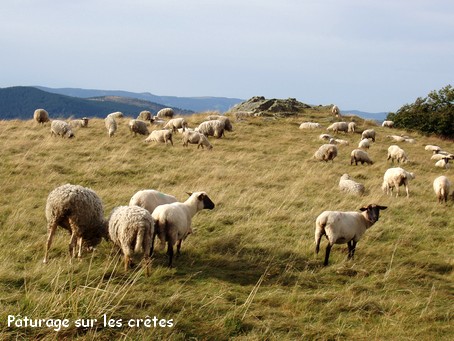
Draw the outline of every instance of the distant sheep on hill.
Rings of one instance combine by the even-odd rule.
[[[311,122],[304,122],[300,124],[299,129],[318,129],[323,127],[318,123],[312,122]]]
[[[206,118],[209,120],[218,120],[222,122],[223,122],[225,131],[231,132],[233,131],[233,127],[229,117],[221,115],[211,115]]]
[[[172,130],[174,133],[178,131],[178,129],[182,129],[183,133],[188,126],[188,125],[185,119],[183,118],[172,118],[165,124],[163,128]]]
[[[314,158],[319,161],[324,161],[326,162],[330,160],[333,162],[334,158],[337,156],[338,152],[336,145],[330,144],[325,144],[321,146],[320,146],[318,150],[314,153]]]
[[[119,118],[123,118],[124,116],[122,112],[116,111],[118,112],[114,112],[107,115],[108,116],[114,117],[115,119]]]
[[[443,202],[447,203],[448,198],[451,184],[449,180],[446,176],[439,176],[434,180],[433,184],[433,188],[437,197],[439,203],[443,203]]]
[[[361,164],[368,163],[366,164],[372,165],[373,163],[368,154],[368,153],[360,149],[354,149],[351,153],[351,166],[354,162],[356,166],[359,163],[357,162],[361,162]]]
[[[70,125],[66,122],[61,120],[53,120],[51,123],[51,136],[59,136],[64,137],[71,138],[75,137]]]
[[[205,135],[204,135],[199,132],[191,131],[186,131],[183,133],[183,137],[182,139],[184,148],[185,147],[187,147],[189,143],[193,144],[197,144],[197,150],[201,145],[202,149],[206,146],[209,150],[213,148],[211,144],[208,140]]]
[[[397,135],[387,135],[387,138],[389,138],[396,142],[403,142],[407,139],[405,137]]]
[[[362,132],[362,139],[372,139],[373,142],[375,142],[375,138],[376,134],[374,129],[368,129]]]
[[[147,127],[147,123],[143,121],[135,119],[133,119],[129,121],[129,125],[128,125],[130,130],[134,135],[135,137],[137,134],[144,135],[148,135],[150,134]]]
[[[217,138],[221,138],[224,134],[224,123],[218,120],[209,120],[211,121],[206,121],[201,123],[196,130],[206,136],[213,136]]]
[[[361,184],[356,182],[347,174],[343,174],[340,179],[339,184],[339,189],[342,191],[353,194],[359,195],[363,195],[365,191],[365,187]]]
[[[89,119],[86,117],[81,118],[83,119],[75,119],[70,121],[69,123],[72,128],[78,128],[80,127],[84,128],[88,127]]]
[[[400,146],[395,145],[391,145],[388,149],[388,154],[387,161],[391,159],[391,163],[394,163],[394,160],[398,161],[396,162],[399,163],[406,163],[408,162],[408,158],[404,150],[399,147]]]
[[[112,137],[115,133],[117,129],[117,124],[113,116],[108,115],[105,119],[105,126],[108,132],[109,137]]]
[[[347,133],[348,131],[348,124],[345,122],[336,122],[332,124],[326,129],[328,130],[332,130],[334,134],[336,134],[341,131]]]
[[[340,116],[340,110],[337,105],[333,105],[332,109],[331,110],[333,116],[338,117]]]
[[[358,148],[363,149],[369,149],[370,147],[370,140],[366,138],[364,139],[363,139],[359,142],[358,147]]]
[[[173,135],[172,130],[167,129],[164,129],[160,130],[155,130],[151,132],[149,136],[145,139],[145,142],[153,142],[164,143],[167,145],[168,141],[173,147],[173,142],[172,137]]]
[[[404,169],[400,167],[395,168],[390,168],[385,172],[382,187],[384,193],[392,195],[393,188],[396,188],[396,197],[400,196],[399,195],[399,187],[404,185],[406,190],[407,198],[409,197],[409,191],[408,184],[409,180],[414,179],[415,177],[414,173],[408,172],[404,170]]]
[[[174,110],[171,108],[164,108],[160,110],[157,113],[156,117],[159,118],[173,118],[174,114]]]
[[[46,110],[42,109],[36,109],[33,116],[34,120],[39,124],[43,124],[50,121],[48,112]]]
[[[150,111],[144,110],[145,111],[141,111],[138,116],[137,119],[143,121],[150,121],[152,118],[152,113]]]
[[[382,123],[382,127],[384,127],[393,128],[394,126],[394,122],[389,120],[384,121]]]
[[[349,132],[354,133],[356,130],[356,123],[354,122],[349,122],[348,125],[348,132],[351,133]]]

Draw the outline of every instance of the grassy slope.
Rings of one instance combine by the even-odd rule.
[[[174,147],[144,144],[143,138],[129,136],[125,120],[121,121],[117,137],[108,139],[102,120],[91,120],[89,128],[77,130],[74,140],[50,138],[49,127],[39,127],[32,121],[0,121],[2,152],[0,171],[0,248],[0,338],[33,337],[44,339],[71,338],[109,340],[113,337],[129,340],[152,336],[157,339],[264,339],[447,339],[454,334],[452,321],[453,267],[453,201],[446,206],[437,204],[432,188],[433,178],[444,173],[454,181],[453,170],[436,170],[422,144],[435,143],[452,150],[452,143],[415,135],[418,143],[402,145],[412,161],[405,169],[415,172],[417,178],[410,183],[411,198],[390,198],[382,194],[380,187],[386,164],[387,147],[392,143],[384,137],[391,132],[376,126],[377,140],[369,153],[375,164],[371,166],[349,166],[349,154],[359,140],[359,134],[340,137],[351,141],[350,146],[342,147],[333,164],[316,162],[310,158],[321,143],[317,138],[321,131],[300,131],[297,123],[314,118],[326,127],[329,119],[326,115],[309,113],[298,118],[274,120],[256,118],[236,123],[234,132],[219,140],[211,140],[214,148],[211,152],[182,147],[177,135]],[[193,221],[195,232],[183,244],[181,257],[175,261],[176,268],[167,270],[165,253],[159,252],[154,260],[152,275],[146,279],[140,268],[125,274],[111,246],[104,241],[93,254],[84,254],[84,260],[70,264],[67,252],[68,234],[60,230],[55,239],[48,265],[41,264],[46,236],[45,204],[48,193],[54,188],[68,182],[90,187],[103,199],[107,216],[113,207],[126,204],[138,189],[153,188],[185,199],[185,191],[205,190],[217,205],[215,210],[198,212]],[[314,256],[314,220],[325,209],[353,210],[372,202],[388,206],[378,221],[358,244],[355,261],[346,262],[346,246],[336,245],[332,250],[329,267],[321,267],[326,240],[322,242],[322,255]],[[49,328],[6,328],[7,314],[41,318],[96,318],[100,321],[103,314],[117,319],[154,317],[175,320],[174,328],[103,328],[101,321],[92,329],[69,327],[58,334]],[[338,194],[338,178],[346,172],[367,186],[367,196],[359,197]],[[201,121],[203,116],[192,116],[191,126]]]

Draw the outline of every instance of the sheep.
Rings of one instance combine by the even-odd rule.
[[[340,115],[340,111],[337,105],[333,105],[333,106],[331,110],[332,115],[336,117],[339,117]]]
[[[361,207],[360,210],[363,213],[355,212],[327,211],[322,212],[316,219],[315,228],[315,253],[318,254],[320,247],[321,238],[324,234],[328,240],[325,256],[324,265],[327,267],[331,248],[335,244],[343,244],[347,243],[348,247],[348,259],[353,259],[357,243],[366,230],[376,223],[379,219],[380,210],[384,210],[388,207],[374,204]]]
[[[174,110],[171,108],[164,108],[160,110],[157,113],[156,117],[159,118],[173,118],[174,114]]]
[[[300,124],[299,129],[315,129],[322,128],[322,127],[319,123],[309,122],[304,122]]]
[[[207,146],[207,149],[211,150],[213,148],[211,144],[208,140],[206,136],[198,132],[192,131],[185,131],[183,134],[183,139],[182,137],[183,145],[184,147],[188,147],[188,143],[195,144],[197,144],[197,150],[201,145],[202,149]]]
[[[48,112],[44,109],[36,109],[33,116],[34,120],[39,124],[43,124],[50,121]]]
[[[334,158],[337,156],[338,152],[337,146],[332,144],[322,144],[324,145],[320,146],[318,150],[314,153],[313,158],[314,158],[319,161],[323,161],[328,162],[330,159],[333,163]]]
[[[356,123],[354,122],[349,122],[348,125],[348,132],[354,133],[356,129]]]
[[[117,112],[113,112],[107,115],[108,116],[110,116],[116,118],[123,118],[124,116],[122,112],[118,111]]]
[[[448,157],[444,157],[435,163],[435,167],[443,168],[448,169],[451,167],[449,163],[450,158]]]
[[[349,142],[346,140],[341,139],[337,139],[331,138],[329,141],[330,144],[348,145],[349,145]]]
[[[137,134],[144,135],[149,135],[150,133],[147,127],[147,123],[143,121],[135,119],[133,119],[129,121],[129,128],[132,134],[133,133],[135,137]]]
[[[51,123],[51,136],[59,136],[64,137],[71,138],[75,137],[70,125],[66,122],[61,120],[53,120]]]
[[[149,275],[150,256],[149,251],[151,247],[151,242],[154,231],[154,223],[150,212],[142,207],[134,206],[118,206],[112,210],[109,220],[109,229],[108,229],[110,240],[121,249],[124,257],[124,268],[126,272],[132,265],[132,259],[135,254],[143,255],[143,263],[147,275]]]
[[[77,242],[78,250],[77,256],[81,259],[82,253],[82,244],[89,248],[93,248],[101,242],[102,238],[108,239],[107,223],[104,217],[103,205],[101,200],[93,190],[77,185],[66,184],[58,187],[51,191],[47,199],[45,211],[48,234],[43,263],[48,263],[48,254],[57,226],[60,226],[70,232],[71,236],[69,247],[69,251],[71,258],[75,257],[75,247]]]
[[[356,182],[347,174],[343,174],[340,179],[339,184],[339,189],[342,191],[358,195],[363,195],[365,191],[365,189],[364,185]]]
[[[446,176],[438,176],[433,182],[433,188],[436,195],[439,203],[443,203],[443,202],[447,203],[449,193],[451,184],[449,180]]]
[[[348,131],[348,124],[345,122],[336,122],[332,124],[326,129],[328,130],[332,130],[334,134],[336,134],[341,131],[345,132],[346,134]]]
[[[409,192],[408,181],[415,178],[415,173],[405,171],[402,167],[397,167],[395,168],[390,168],[385,172],[382,187],[384,193],[392,195],[393,188],[396,188],[396,197],[400,196],[399,195],[399,186],[404,185],[406,189],[407,198],[409,198]]]
[[[221,121],[217,120],[209,120],[211,121],[206,121],[201,123],[198,127],[198,131],[206,136],[213,136],[217,138],[221,138],[224,134],[224,125]]]
[[[388,149],[388,152],[387,161],[391,159],[391,163],[394,163],[394,159],[395,161],[396,159],[397,163],[406,163],[408,162],[408,158],[404,150],[399,147],[400,146],[395,145],[391,145]]]
[[[403,142],[407,139],[406,138],[401,136],[395,135],[387,135],[387,138],[391,138],[393,141],[398,142]]]
[[[165,129],[169,129],[173,130],[174,134],[178,129],[182,129],[183,133],[184,132],[188,125],[185,119],[183,118],[175,118],[171,119],[165,124],[163,128]]]
[[[382,127],[384,127],[393,128],[394,126],[394,122],[389,120],[386,120],[382,122]]]
[[[172,137],[173,135],[172,130],[167,129],[164,129],[160,130],[153,130],[145,140],[145,142],[158,142],[167,144],[168,141],[173,147],[173,142]]]
[[[446,158],[454,159],[454,154],[449,154],[451,153],[445,154],[441,152],[440,153],[434,154],[431,156],[431,160],[438,161],[443,159]]]
[[[184,203],[178,202],[168,204],[160,205],[153,211],[152,215],[155,226],[155,231],[153,235],[150,252],[150,256],[152,255],[154,246],[154,241],[157,234],[160,241],[161,249],[163,249],[166,242],[168,247],[167,252],[169,259],[168,267],[172,267],[173,255],[173,247],[177,242],[177,256],[179,255],[182,241],[192,232],[191,223],[192,217],[199,211],[203,209],[214,209],[215,205],[205,192],[197,192],[193,193],[188,193],[189,197]]]
[[[412,138],[405,138],[404,141],[405,142],[414,144],[412,143],[416,143],[416,140]]]
[[[332,136],[328,134],[321,134],[320,136],[319,134],[319,138],[320,140],[324,140],[328,141],[334,138],[332,137],[334,136]]]
[[[85,128],[89,126],[88,125],[89,119],[86,117],[81,118],[83,119],[75,119],[70,121],[69,123],[72,128],[77,128],[81,127]]]
[[[138,116],[137,119],[143,121],[151,121],[152,119],[152,115],[150,111],[144,110],[145,111],[141,111]]]
[[[233,127],[230,120],[227,116],[217,115],[211,115],[207,117],[207,120],[218,120],[224,123],[224,130],[227,131],[231,132],[233,131]]]
[[[372,139],[373,142],[375,142],[375,136],[376,134],[374,129],[368,129],[362,132],[362,139],[368,138]]]
[[[105,126],[108,132],[109,137],[112,137],[115,133],[117,129],[117,124],[113,116],[108,115],[105,119]]]
[[[370,140],[366,138],[364,140],[363,138],[360,142],[359,141],[358,148],[365,149],[369,149],[370,147]]]
[[[426,151],[432,151],[433,153],[434,154],[435,154],[442,150],[441,149],[439,146],[433,145],[426,145],[425,148]]]
[[[351,153],[351,166],[354,162],[356,166],[359,163],[357,162],[361,162],[361,164],[367,163],[367,164],[371,165],[374,163],[370,158],[367,152],[364,151],[360,149],[354,149]]]
[[[148,210],[151,214],[158,205],[167,204],[179,201],[177,198],[171,195],[160,192],[156,190],[150,189],[145,189],[137,192],[130,198],[129,206],[138,206]]]

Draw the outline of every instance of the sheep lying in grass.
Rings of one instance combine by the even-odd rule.
[[[318,254],[320,247],[321,238],[324,234],[328,240],[328,244],[326,250],[324,265],[327,267],[331,248],[335,244],[348,244],[348,259],[353,259],[357,243],[365,232],[369,228],[379,220],[379,212],[388,207],[373,204],[359,208],[362,213],[354,212],[324,211],[317,217],[315,227],[315,253]]]
[[[449,154],[451,153],[445,154],[444,152],[440,151],[440,153],[434,154],[431,156],[431,160],[436,161],[437,161],[441,160],[445,158],[454,159],[454,154]]]
[[[114,208],[109,219],[109,237],[112,242],[121,249],[124,257],[124,268],[126,272],[132,265],[132,260],[134,255],[143,255],[143,263],[147,276],[149,273],[150,257],[149,252],[151,245],[152,236],[154,232],[153,220],[149,211],[143,208],[136,206],[119,206]]]
[[[373,142],[375,142],[375,138],[376,134],[374,129],[368,129],[362,132],[362,139],[372,139]]]
[[[404,169],[400,167],[395,168],[390,168],[385,172],[382,187],[384,193],[392,195],[393,188],[396,188],[396,197],[400,196],[399,195],[399,187],[404,185],[406,190],[407,198],[409,198],[409,194],[408,181],[415,178],[414,173],[408,172],[404,170]]]
[[[193,144],[197,144],[197,150],[201,145],[202,149],[206,146],[209,150],[213,148],[211,144],[208,140],[206,136],[198,132],[192,131],[185,131],[183,134],[182,142],[183,140],[183,146],[187,147],[189,143]]]
[[[138,206],[148,210],[151,214],[157,206],[170,203],[177,202],[177,198],[171,195],[160,192],[156,190],[150,189],[142,190],[135,193],[130,199],[129,206]]]
[[[396,142],[403,142],[407,139],[405,137],[397,135],[387,135],[387,138],[389,138]]]
[[[201,123],[198,127],[197,131],[205,135],[206,136],[213,136],[217,138],[221,138],[224,134],[224,123],[219,120],[209,120],[211,121],[206,121]]]
[[[182,129],[183,133],[184,132],[188,125],[185,119],[183,118],[175,118],[171,119],[165,124],[163,128],[172,130],[174,133],[177,132],[178,129]]]
[[[132,133],[133,133],[135,137],[137,134],[144,135],[148,135],[150,134],[147,127],[147,123],[143,121],[135,119],[131,119],[133,120],[130,120],[128,125],[131,132]]]
[[[366,164],[372,165],[373,163],[368,154],[368,153],[360,149],[354,149],[351,153],[351,166],[354,162],[356,166],[359,163],[357,162],[361,162],[361,164],[368,163]]]
[[[382,127],[384,127],[393,128],[394,126],[394,122],[389,120],[384,121],[382,123]]]
[[[117,124],[113,116],[108,115],[105,119],[105,126],[108,132],[109,137],[112,137],[115,133],[117,129]]]
[[[187,193],[191,196],[183,203],[177,202],[158,206],[153,212],[152,215],[155,226],[155,231],[152,240],[150,255],[153,253],[154,241],[156,234],[160,240],[161,248],[164,248],[166,241],[168,246],[167,253],[169,257],[169,267],[172,267],[173,255],[173,247],[177,242],[177,255],[179,255],[182,241],[192,232],[191,225],[192,217],[199,211],[203,209],[213,209],[215,205],[205,192],[197,192],[193,193]]]
[[[391,163],[394,163],[394,160],[398,161],[396,162],[399,163],[406,163],[408,162],[408,158],[404,150],[399,147],[400,146],[395,145],[391,145],[388,149],[388,154],[387,161],[391,159]]]
[[[435,163],[435,167],[449,169],[451,167],[449,163],[450,158],[448,157],[444,157]]]
[[[443,202],[447,203],[448,198],[451,184],[449,180],[446,176],[438,176],[433,182],[433,188],[437,197],[439,203],[443,203]]]
[[[299,129],[318,129],[323,127],[318,123],[310,122],[309,122],[304,122],[300,124]]]
[[[330,159],[333,163],[334,158],[337,156],[338,152],[337,146],[336,146],[332,144],[325,144],[321,146],[320,146],[318,150],[314,153],[314,158],[319,161],[323,161],[328,162]]]
[[[358,148],[363,149],[369,149],[370,147],[370,140],[366,138],[367,139],[363,139],[359,142],[358,147]]]
[[[42,109],[36,109],[34,112],[34,113],[33,117],[36,122],[40,124],[43,124],[50,121],[48,112],[46,110]]]
[[[328,130],[332,130],[334,134],[336,134],[341,131],[347,133],[348,131],[348,124],[345,122],[336,122],[332,124],[326,129]]]
[[[349,141],[341,139],[337,139],[331,138],[329,141],[330,144],[343,145],[349,145]]]
[[[334,138],[334,137],[328,134],[321,134],[320,136],[319,134],[319,139],[324,141],[328,141]]]
[[[171,108],[164,108],[160,110],[157,113],[156,117],[159,118],[173,118],[174,114],[174,110]]]
[[[349,122],[348,125],[348,132],[351,133],[349,132],[354,133],[356,130],[356,123],[354,122]]]
[[[104,218],[104,213],[101,200],[93,190],[77,185],[67,184],[56,188],[48,195],[45,212],[46,214],[48,235],[43,263],[47,263],[48,259],[48,254],[57,226],[60,226],[70,232],[71,236],[69,247],[69,252],[71,257],[75,257],[75,247],[77,242],[78,250],[78,256],[80,259],[82,252],[82,244],[89,248],[94,247],[100,243],[103,237],[107,240],[108,236],[107,227],[107,223]]]
[[[54,136],[59,136],[64,137],[71,138],[75,137],[70,125],[66,122],[61,120],[53,120],[51,123],[51,135]]]
[[[347,174],[343,174],[340,179],[339,184],[339,189],[342,191],[358,195],[363,195],[365,191],[365,189],[364,185],[356,182]]]
[[[70,121],[69,123],[72,128],[80,128],[80,127],[84,128],[88,127],[88,125],[89,119],[86,117],[81,118],[83,119],[75,119]]]
[[[145,142],[153,142],[164,143],[167,145],[168,141],[173,147],[173,142],[172,137],[173,135],[172,130],[164,129],[160,130],[155,130],[151,132],[149,136],[145,139]]]

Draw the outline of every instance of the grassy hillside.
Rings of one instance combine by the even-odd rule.
[[[73,140],[50,137],[49,126],[39,127],[32,121],[0,121],[0,139],[2,143],[2,161],[0,169],[0,248],[0,339],[30,339],[131,340],[150,339],[251,340],[340,339],[448,340],[454,335],[453,312],[453,200],[446,205],[437,204],[431,183],[437,175],[445,174],[454,182],[453,170],[436,169],[423,145],[432,142],[452,151],[453,143],[416,135],[416,144],[402,144],[412,162],[403,167],[417,175],[410,183],[410,198],[385,196],[380,189],[383,173],[390,166],[386,162],[387,147],[392,144],[385,135],[406,132],[375,127],[378,139],[368,152],[375,163],[371,166],[350,166],[349,155],[359,142],[360,134],[340,136],[351,141],[350,146],[339,146],[339,156],[331,163],[318,163],[310,158],[321,143],[317,138],[322,131],[300,131],[297,126],[303,121],[316,120],[326,127],[330,119],[328,114],[308,111],[300,117],[275,120],[256,118],[234,123],[234,131],[221,140],[212,139],[212,152],[199,150],[193,145],[185,150],[176,135],[174,147],[143,143],[144,137],[133,138],[127,131],[127,120],[120,121],[117,137],[109,139],[102,120],[91,120],[89,128],[77,130]],[[193,221],[194,232],[183,244],[181,257],[175,261],[175,268],[168,270],[165,253],[159,250],[153,261],[151,276],[146,278],[141,268],[124,273],[120,259],[109,243],[103,241],[94,253],[85,253],[82,261],[69,262],[68,251],[69,234],[59,229],[49,255],[49,264],[42,265],[46,235],[45,205],[48,192],[65,182],[91,187],[103,199],[106,217],[116,205],[125,205],[138,189],[153,188],[185,199],[187,191],[205,190],[216,204],[215,210],[198,212]],[[321,266],[327,240],[322,241],[322,254],[314,256],[314,220],[324,209],[355,210],[369,202],[388,206],[378,221],[358,243],[354,261],[346,261],[346,245],[334,245],[328,267]],[[7,327],[8,315],[40,319],[68,319],[70,325],[57,332],[45,325],[37,328]],[[338,178],[346,172],[365,185],[368,193],[362,197],[343,195],[338,192]],[[155,317],[172,321],[172,328],[129,327],[127,321]],[[75,327],[76,319],[97,319],[92,328]],[[120,323],[119,327],[104,326],[103,315]],[[190,127],[202,121],[204,114],[190,117]],[[370,124],[362,122],[359,127],[364,130]]]

